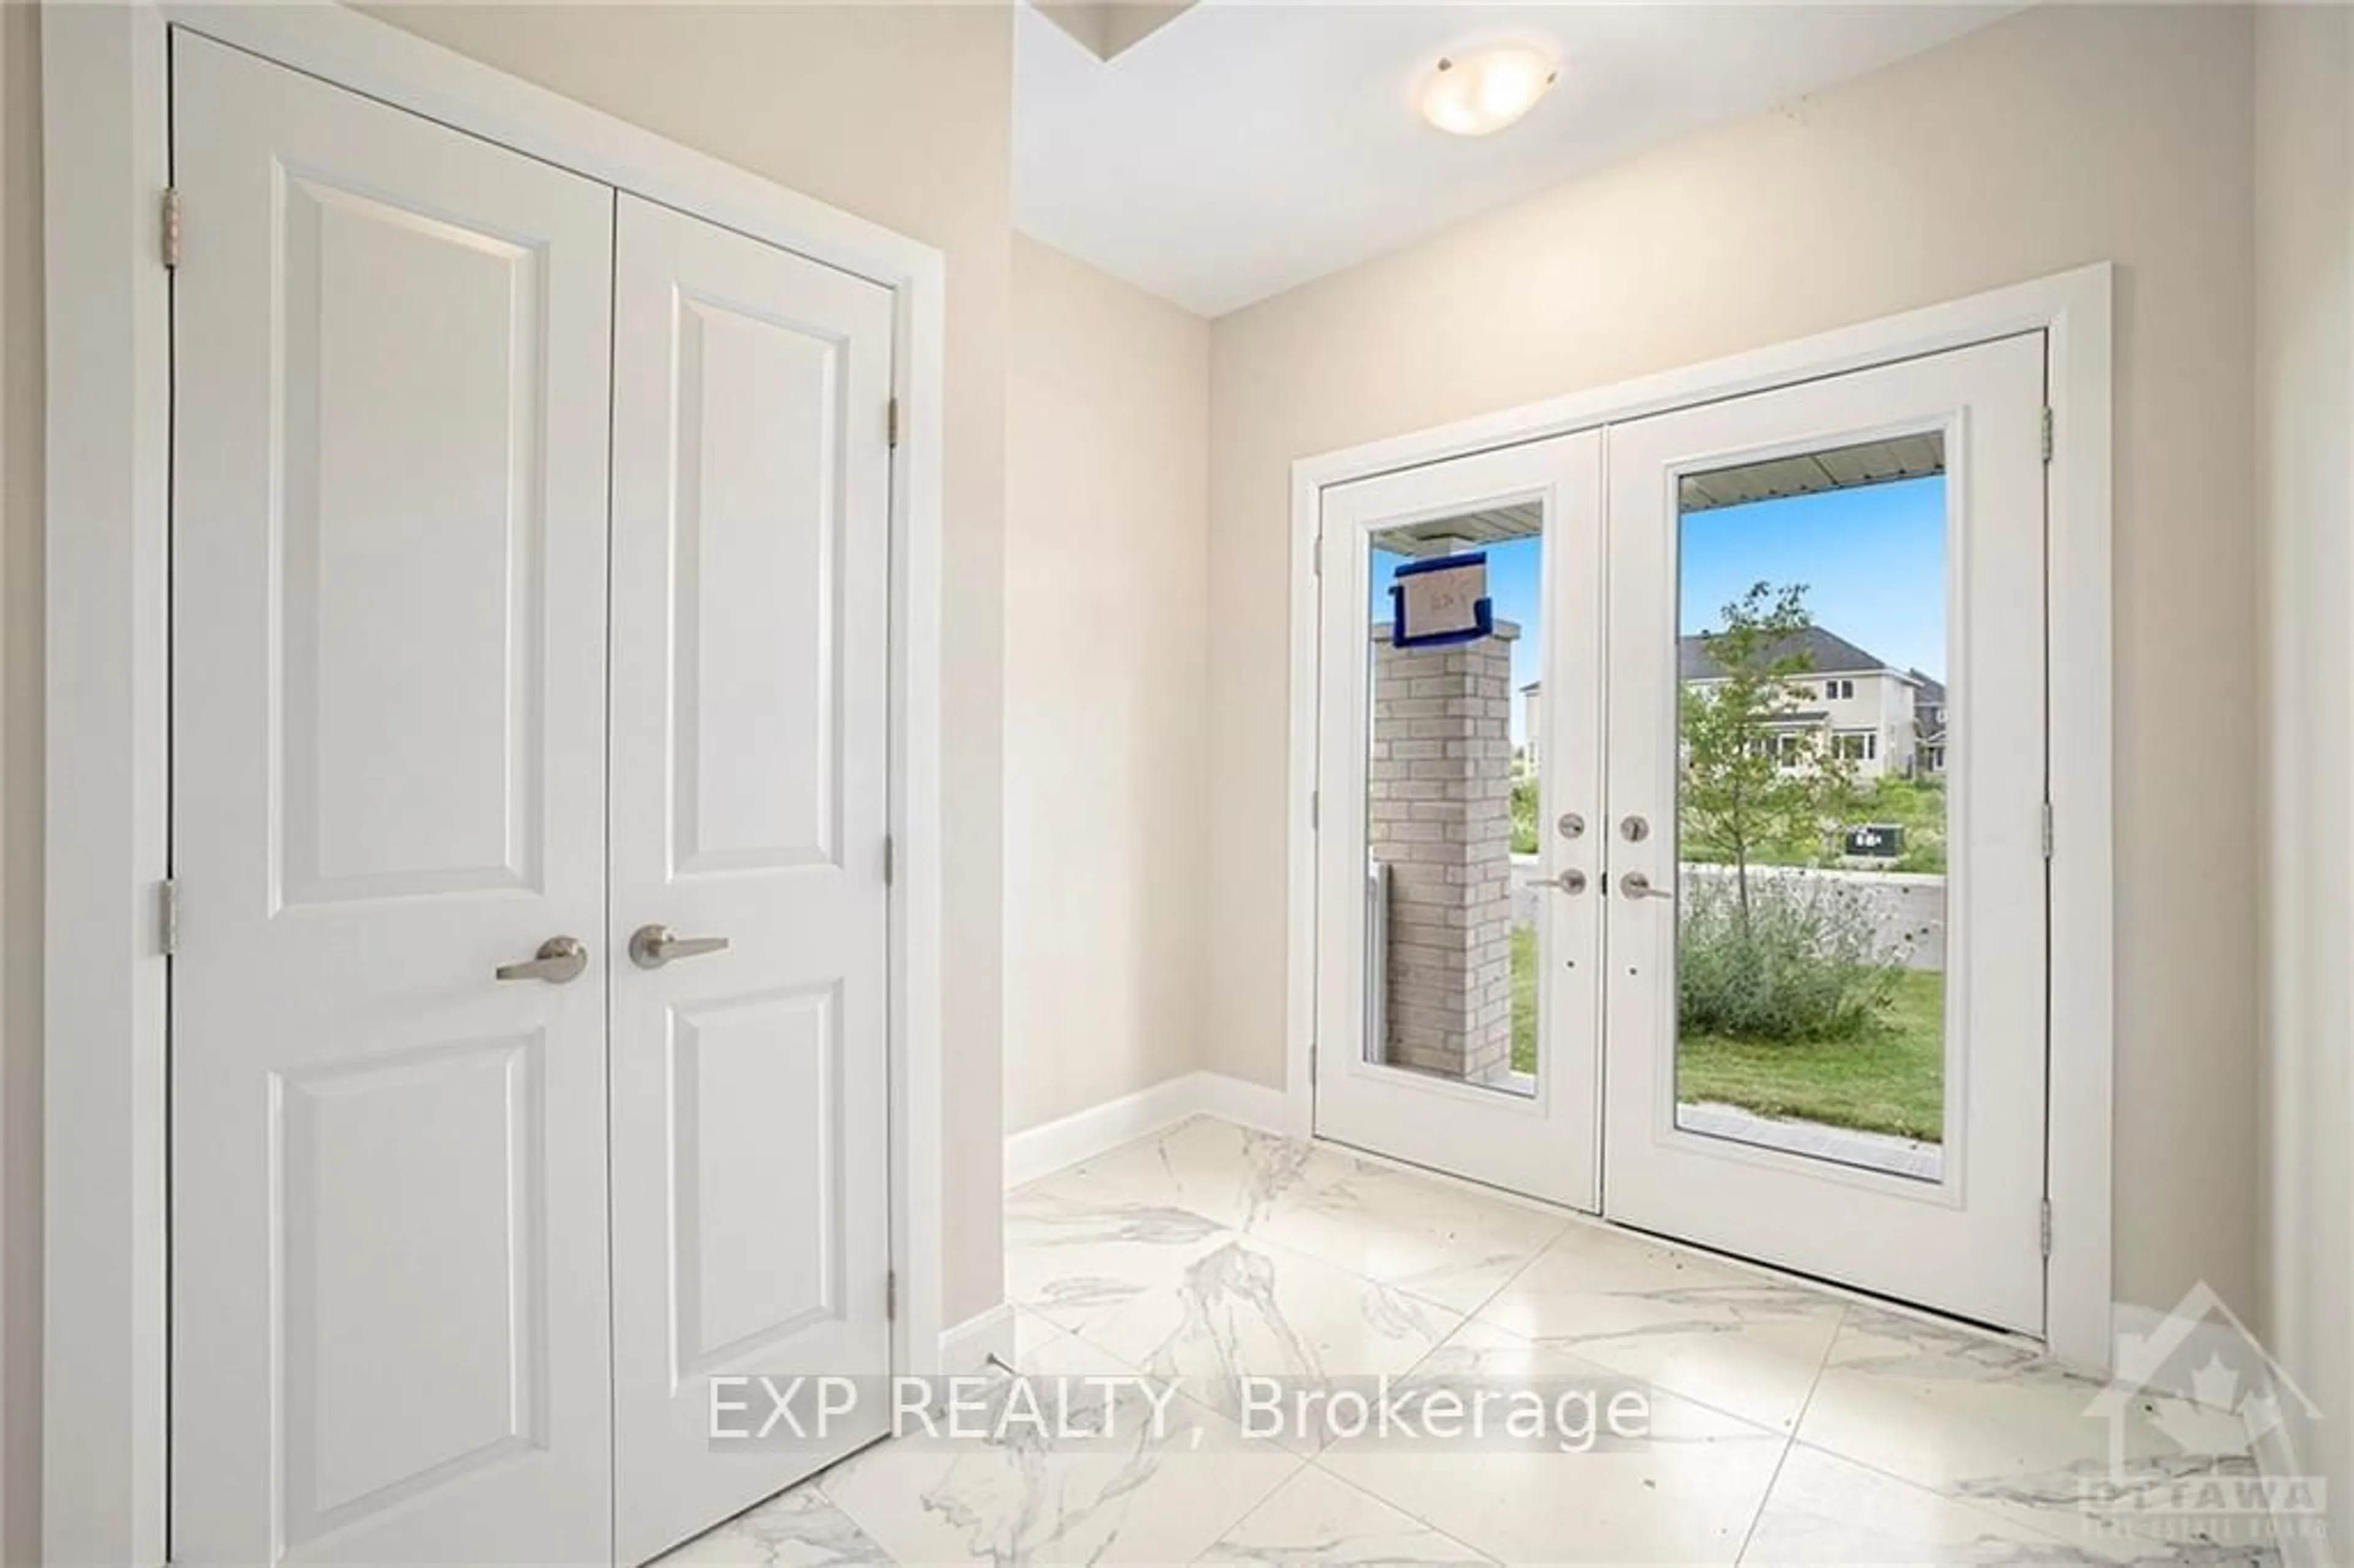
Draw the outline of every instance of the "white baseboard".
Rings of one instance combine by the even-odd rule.
[[[1284,1132],[1288,1104],[1283,1091],[1216,1073],[1194,1070],[1138,1092],[1008,1136],[1004,1152],[1004,1181],[1009,1189],[1057,1171],[1197,1116],[1207,1115],[1273,1133]],[[946,1330],[941,1336],[939,1367],[945,1375],[977,1372],[994,1358],[1010,1366],[1014,1359],[1015,1320],[1011,1305],[1001,1304]]]
[[[1306,1135],[1306,1129],[1290,1128],[1288,1099],[1284,1090],[1219,1073],[1202,1071],[1189,1075],[1202,1099],[1201,1113],[1275,1135]]]
[[[2121,1300],[2112,1303],[2113,1341],[2110,1359],[2096,1366],[2080,1366],[2076,1369],[2104,1376],[2126,1374],[2114,1360],[2118,1348],[2137,1340],[2179,1339],[2180,1346],[2143,1386],[2154,1392],[2196,1401],[2200,1392],[2187,1381],[2189,1373],[2217,1360],[2247,1387],[2269,1376],[2261,1346],[2237,1321],[2208,1317],[2183,1319],[2171,1312]]]
[[[942,1332],[938,1367],[943,1376],[970,1375],[983,1371],[993,1359],[1008,1366],[1013,1365],[1015,1343],[1015,1320],[1012,1305],[1003,1302]]]
[[[2331,1554],[2325,1512],[2292,1511],[2284,1506],[2292,1496],[2300,1499],[2314,1496],[2292,1485],[2307,1478],[2307,1470],[2298,1463],[2290,1425],[2279,1425],[2255,1436],[2252,1447],[2259,1475],[2264,1478],[2274,1502],[2273,1542],[2284,1568],[2328,1568],[2341,1561]],[[2316,1501],[2328,1502],[2326,1487]]]
[[[2112,1373],[2125,1387],[2200,1401],[2202,1393],[2191,1379],[2220,1367],[2232,1378],[2221,1391],[2243,1403],[2251,1393],[2266,1392],[2277,1414],[2256,1425],[2259,1406],[2241,1403],[2251,1450],[2272,1514],[2271,1540],[2285,1568],[2323,1568],[2333,1563],[2327,1528],[2327,1480],[2299,1461],[2297,1436],[2321,1414],[2244,1324],[2202,1285],[2173,1312],[2120,1300],[2112,1307],[2117,1335],[2117,1364]],[[2139,1363],[2134,1351],[2137,1343],[2166,1346],[2166,1359],[2154,1369]]]
[[[1150,1135],[1197,1115],[1208,1115],[1269,1132],[1285,1132],[1288,1107],[1284,1091],[1214,1072],[1194,1070],[1135,1093],[1007,1136],[1004,1155],[1004,1181],[1011,1189]]]

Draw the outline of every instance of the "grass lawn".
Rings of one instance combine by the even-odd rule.
[[[1686,1037],[1679,1054],[1678,1098],[1727,1102],[1762,1114],[1939,1141],[1942,1136],[1942,973],[1904,971],[1878,1027],[1858,1040],[1832,1042],[1763,1042],[1707,1035]]]
[[[1877,1029],[1855,1041],[1778,1044],[1705,1034],[1683,1039],[1679,1054],[1679,1099],[1727,1102],[1768,1116],[1891,1133],[1934,1142],[1942,1139],[1942,974],[1905,970]],[[1522,1072],[1536,1072],[1537,965],[1535,931],[1523,926],[1513,932],[1513,1066]]]
[[[1516,1071],[1534,1075],[1537,1070],[1536,1025],[1538,1012],[1537,985],[1537,935],[1533,925],[1515,925],[1511,938],[1511,1065]]]

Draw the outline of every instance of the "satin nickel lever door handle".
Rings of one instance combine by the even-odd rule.
[[[1665,889],[1653,887],[1648,876],[1640,872],[1628,872],[1620,877],[1620,886],[1623,896],[1631,900],[1649,898],[1672,899],[1672,893]]]
[[[1528,879],[1526,886],[1550,888],[1571,895],[1577,895],[1585,892],[1588,885],[1588,874],[1575,867],[1563,870],[1557,876]]]
[[[500,966],[493,973],[500,981],[535,980],[560,986],[580,977],[588,964],[588,948],[577,938],[562,935],[545,941],[532,959]]]
[[[710,954],[726,950],[731,943],[726,937],[678,938],[664,925],[648,925],[640,928],[632,935],[629,946],[630,956],[636,966],[649,969],[658,969],[675,959]]]

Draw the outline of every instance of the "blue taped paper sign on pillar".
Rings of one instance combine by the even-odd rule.
[[[1493,605],[1487,594],[1487,558],[1484,551],[1412,561],[1395,567],[1390,591],[1392,602],[1392,644],[1397,648],[1426,647],[1469,642],[1493,634]]]

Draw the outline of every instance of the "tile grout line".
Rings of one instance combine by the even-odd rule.
[[[1406,1296],[1417,1303],[1461,1319],[1396,1376],[1405,1378],[1514,1283],[1572,1229],[1573,1215],[1553,1213],[1554,1205],[1529,1207],[1504,1195],[1462,1189],[1448,1181],[1430,1181],[1434,1187],[1470,1200],[1495,1202],[1497,1209],[1513,1214],[1539,1213],[1559,1222],[1550,1234],[1470,1309],[1456,1308],[1402,1284],[1384,1281],[1295,1243],[1277,1240],[1251,1228],[1262,1213],[1256,1201],[1238,1224],[1177,1204],[1161,1205],[1202,1221],[1249,1245],[1305,1260],[1341,1274],[1375,1290]],[[1125,1150],[1147,1142],[1160,1142],[1194,1122],[1206,1121],[1250,1131],[1204,1112],[1154,1133],[1144,1134],[1120,1148]],[[1410,1180],[1431,1180],[1432,1173],[1416,1167],[1383,1161],[1376,1168]],[[1036,1179],[1015,1191],[1027,1192],[1045,1181],[1078,1171],[1092,1161],[1084,1160]],[[1076,1330],[1066,1330],[1105,1354],[1111,1353]],[[1360,1159],[1360,1151],[1349,1150],[1342,1158]]]
[[[1785,1445],[1748,1527],[1734,1560],[1736,1567],[1744,1561],[1755,1542],[1756,1533],[1774,1500],[1783,1471],[1793,1450],[1798,1446],[1800,1433],[1830,1359],[1846,1330],[1852,1305],[1842,1305],[1839,1320],[1827,1340],[1807,1392],[1787,1434]]]
[[[851,1456],[802,1484],[823,1506],[832,1509],[850,1523],[883,1563],[897,1568],[900,1559],[888,1549],[867,1525],[823,1489],[822,1482],[825,1475],[857,1456]],[[650,1568],[662,1568],[659,1560]]]
[[[1739,1549],[1743,1556],[1751,1549],[1833,1350],[1859,1305],[1840,1293],[1702,1249],[1686,1249],[1664,1239],[1600,1224],[1582,1224],[1576,1214],[1550,1214],[1560,1222],[1509,1273],[1465,1310],[1425,1296],[1405,1285],[1384,1281],[1315,1250],[1260,1234],[1255,1226],[1271,1209],[1255,1202],[1239,1224],[1187,1207],[1182,1210],[1229,1239],[1223,1245],[1241,1244],[1320,1266],[1366,1289],[1398,1295],[1458,1320],[1393,1378],[1403,1383],[1420,1373],[1439,1352],[1457,1342],[1467,1326],[1475,1323],[1532,1347],[1553,1342],[1485,1320],[1481,1316],[1570,1235],[1587,1233],[1619,1237],[1673,1254],[1684,1253],[1746,1275],[1794,1287],[1836,1311],[1837,1318],[1799,1405],[1787,1431],[1672,1388],[1662,1392],[1750,1429],[1783,1438],[1773,1471],[1752,1512]],[[1310,1468],[1379,1502],[1443,1539],[1479,1552],[1406,1505],[1335,1471],[1324,1463],[1331,1449],[1320,1446],[1310,1455],[1282,1449],[1299,1462],[1220,1531],[1220,1541]],[[1106,1349],[1088,1333],[1045,1318],[1046,1322],[1117,1363],[1143,1372],[1134,1362]],[[1159,1133],[1144,1135],[1125,1147],[1161,1142],[1191,1122],[1214,1118],[1194,1118]],[[1427,1172],[1382,1162],[1376,1168],[1410,1181],[1427,1180]],[[1498,1210],[1520,1215],[1547,1212],[1512,1202],[1497,1202]],[[1475,1201],[1487,1196],[1437,1181],[1439,1188]],[[1182,1390],[1181,1395],[1223,1420],[1223,1414]],[[1278,1197],[1313,1190],[1313,1183],[1292,1183]],[[1040,1178],[1021,1190],[1030,1192],[1066,1171]],[[1560,1348],[1581,1361],[1592,1361],[1572,1345]],[[1592,1362],[1598,1372],[1613,1372],[1605,1362]],[[1091,1160],[1068,1168],[1075,1172]]]
[[[1249,1499],[1243,1508],[1222,1524],[1200,1553],[1195,1554],[1194,1561],[1213,1551],[1240,1526],[1310,1466],[1311,1461],[1304,1456],[1291,1455],[1297,1461],[1289,1469],[1286,1470],[1265,1490]]]
[[[1302,1144],[1313,1150],[1425,1183],[1456,1196],[1491,1203],[1500,1212],[1541,1216],[1559,1222],[1541,1253],[1572,1234],[1617,1238],[1658,1250],[1688,1256],[1819,1296],[1845,1309],[1882,1312],[1991,1345],[2023,1351],[2064,1371],[2073,1371],[2053,1358],[2047,1346],[2018,1331],[2003,1330],[1777,1266],[1770,1262],[1609,1219],[1601,1213],[1530,1197],[1433,1168],[1319,1138],[1294,1139],[1202,1110],[1155,1132],[1143,1134],[1107,1153],[1122,1151],[1145,1142],[1164,1140],[1195,1123],[1206,1122],[1257,1139]],[[1077,1171],[1106,1156],[1099,1153],[1034,1180],[1015,1191],[1029,1191],[1045,1181]]]
[[[1648,1390],[1769,1436],[1795,1437],[1797,1421],[1803,1418],[1807,1399],[1803,1400],[1788,1431],[1750,1414],[1734,1410],[1713,1401],[1659,1382],[1654,1377],[1623,1371],[1596,1359],[1572,1340],[1559,1337],[1532,1336],[1508,1326],[1482,1320],[1479,1326],[1511,1337],[1532,1349],[1550,1349],[1556,1354],[1570,1356],[1610,1378],[1638,1383]]]
[[[1409,1379],[1477,1319],[1478,1312],[1485,1309],[1549,1251],[1572,1227],[1565,1218],[1502,1279],[1467,1312],[1419,1294],[1403,1286],[1387,1283],[1309,1250],[1257,1234],[1250,1227],[1262,1213],[1256,1201],[1240,1224],[1230,1224],[1192,1209],[1182,1211],[1214,1225],[1219,1233],[1280,1256],[1295,1257],[1331,1270],[1366,1289],[1405,1296],[1422,1306],[1451,1315],[1458,1319],[1416,1358],[1393,1377],[1400,1383]],[[1352,1481],[1320,1463],[1330,1446],[1319,1446],[1313,1453],[1301,1455],[1278,1444],[1272,1446],[1299,1460],[1274,1487],[1223,1528],[1216,1541],[1222,1541],[1285,1487],[1294,1483],[1304,1470],[1312,1469],[1389,1508],[1426,1530],[1484,1559],[1489,1555],[1463,1542],[1395,1499]],[[1107,1349],[1082,1330],[1061,1325],[1065,1333],[1121,1365],[1129,1367],[1147,1377],[1154,1374]],[[1181,1379],[1176,1379],[1178,1395],[1199,1406],[1203,1403],[1183,1392]],[[1507,1202],[1497,1206],[1516,1214],[1532,1212]],[[1422,1172],[1384,1167],[1412,1181]],[[1218,1419],[1228,1419],[1212,1406],[1202,1406]],[[1174,1128],[1158,1135],[1164,1139]],[[1039,1183],[1025,1184],[1025,1190]]]
[[[2081,1552],[2084,1546],[2073,1532],[2061,1527],[2063,1519],[2083,1526],[2084,1515],[2062,1506],[2036,1503],[2018,1504],[2014,1512],[1990,1506],[1988,1500],[1898,1470],[1846,1448],[1804,1438],[1799,1433],[1840,1340],[1852,1327],[1859,1332],[1871,1332],[1851,1320],[1859,1314],[1874,1309],[1865,1303],[1850,1303],[1839,1331],[1818,1369],[1782,1463],[1798,1447],[1966,1513],[1989,1526],[2020,1531],[2044,1542]],[[1775,1479],[1766,1495],[1768,1506],[1778,1485],[1782,1466],[1777,1465]],[[2033,1367],[2052,1367],[2047,1357],[2027,1363]],[[2079,1376],[2061,1367],[2063,1376]],[[1744,1556],[1752,1542],[1744,1542]]]
[[[2080,1543],[2042,1520],[2044,1513],[2061,1513],[2060,1507],[2031,1503],[2016,1504],[2026,1517],[1998,1510],[1982,1499],[1887,1468],[1881,1464],[1819,1443],[1798,1440],[1794,1436],[1791,1448],[1805,1447],[1811,1453],[1906,1489],[1922,1494],[1994,1525],[2021,1531],[2052,1543],[2082,1550]]]
[[[1476,1323],[1494,1333],[1507,1351],[1514,1344],[1554,1350],[1601,1372],[1616,1374],[1606,1362],[1594,1361],[1574,1339],[1553,1340],[1483,1318],[1559,1249],[1575,1250],[1586,1235],[1618,1236],[1647,1248],[1729,1266],[1733,1271],[1788,1286],[1829,1311],[1831,1324],[1806,1390],[1782,1436],[1783,1443],[1737,1542],[1734,1563],[1746,1562],[1759,1547],[1764,1519],[1778,1506],[1778,1489],[1831,1361],[1853,1335],[1869,1333],[1868,1319],[1885,1306],[1857,1302],[1840,1292],[1661,1238],[1581,1223],[1577,1216],[1563,1216],[1513,1263],[1514,1246],[1483,1250],[1487,1210],[1522,1214],[1535,1212],[1515,1203],[1482,1202],[1483,1194],[1452,1192],[1448,1195],[1471,1198],[1474,1213],[1466,1218],[1444,1205],[1419,1218],[1397,1216],[1376,1194],[1384,1182],[1369,1182],[1355,1194],[1307,1176],[1305,1168],[1288,1168],[1288,1178],[1270,1187],[1276,1172],[1246,1164],[1252,1201],[1239,1224],[1201,1211],[1224,1204],[1172,1203],[1159,1206],[1201,1224],[1213,1249],[1238,1245],[1267,1254],[1296,1277],[1321,1271],[1325,1283],[1310,1288],[1344,1298],[1348,1287],[1396,1298],[1454,1320],[1390,1378],[1401,1383],[1426,1374],[1440,1351],[1461,1347],[1466,1326]],[[1273,1478],[1221,1524],[1205,1552],[1209,1553],[1310,1471],[1472,1556],[1486,1556],[1480,1550],[1370,1483],[1355,1479],[1325,1463],[1338,1452],[1329,1444],[1306,1452],[1285,1444],[1256,1442],[1263,1457],[1280,1452],[1287,1463],[1267,1465]],[[1385,1255],[1380,1244],[1394,1231],[1449,1255],[1461,1241],[1474,1242],[1462,1250],[1478,1255],[1468,1264],[1443,1263],[1412,1277],[1445,1281],[1451,1277],[1470,1287],[1461,1309],[1404,1284],[1374,1278],[1363,1265],[1379,1265]],[[1182,1373],[1164,1380],[1130,1358],[1112,1352],[1094,1339],[1095,1327],[1083,1330],[1033,1307],[1009,1302],[1020,1322],[1044,1331],[1038,1349],[1068,1342],[1132,1373],[1175,1385],[1187,1408],[1220,1426],[1235,1426],[1235,1419],[1208,1401],[1185,1391]],[[2063,1546],[2069,1537],[2032,1516],[2021,1519],[1848,1455],[1840,1449],[1808,1441],[1811,1452],[1939,1501],[1963,1508],[1971,1516]],[[1154,1162],[1158,1178],[1174,1181],[1179,1198],[1216,1198],[1225,1190],[1214,1181],[1195,1186],[1191,1157],[1172,1163],[1165,1152],[1172,1137],[1188,1126],[1215,1118],[1193,1118],[1161,1132],[1141,1135],[1124,1149],[1159,1145],[1163,1156]],[[832,1495],[830,1486],[862,1457],[853,1455],[802,1484],[811,1499],[832,1510],[886,1561],[891,1559],[880,1538]],[[1317,1246],[1276,1239],[1255,1229],[1287,1213],[1288,1205],[1316,1223],[1305,1232]],[[1762,1436],[1778,1426],[1720,1407],[1710,1400],[1656,1384],[1660,1393],[1725,1418]],[[1088,1160],[1026,1183],[1017,1193],[1043,1195],[1056,1180],[1080,1174],[1095,1162]],[[1163,1285],[1137,1287],[1154,1295],[1184,1292],[1188,1271],[1182,1267]],[[1427,1179],[1426,1171],[1387,1166],[1377,1168],[1419,1188]],[[1501,1275],[1485,1292],[1476,1291],[1476,1278],[1492,1262]],[[1421,1334],[1409,1331],[1391,1334],[1397,1349],[1407,1351]],[[1343,1246],[1362,1229],[1377,1233],[1362,1245]],[[1346,1252],[1359,1266],[1327,1256],[1327,1251]],[[1196,1509],[1196,1517],[1225,1512],[1214,1507]],[[1107,1192],[1129,1191],[1125,1176]],[[1164,1338],[1152,1352],[1159,1354],[1172,1341]],[[1239,1358],[1222,1375],[1239,1373]],[[1410,1198],[1397,1201],[1412,1210]]]
[[[1538,1247],[1471,1308],[1459,1312],[1460,1321],[1397,1376],[1409,1378],[1467,1327],[1481,1319],[1479,1315],[1491,1306],[1544,1256],[1559,1238],[1558,1233]],[[1400,1286],[1383,1286],[1380,1281],[1368,1281],[1379,1288],[1393,1289],[1441,1310],[1453,1311],[1458,1310]],[[1485,1323],[1490,1329],[1501,1326]]]
[[[1381,1505],[1479,1560],[1494,1563],[1500,1560],[1440,1527],[1398,1500],[1387,1497],[1367,1485],[1355,1481],[1320,1463],[1320,1451],[1319,1456],[1309,1460],[1305,1467]],[[1284,1484],[1299,1478],[1297,1473]]]

